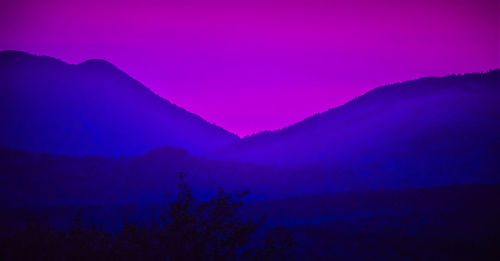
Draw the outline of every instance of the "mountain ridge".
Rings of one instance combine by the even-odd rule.
[[[79,64],[68,64],[58,59],[46,56],[38,56],[18,51],[2,51],[0,55],[0,69],[2,91],[6,94],[2,98],[2,121],[11,124],[2,126],[2,146],[59,154],[80,155],[128,155],[141,154],[155,147],[166,146],[182,147],[196,153],[202,153],[235,140],[240,137],[164,99],[114,65],[104,60],[96,59],[87,60]],[[54,135],[49,134],[51,129],[60,130],[58,134],[64,137],[60,140]],[[29,139],[30,132],[35,135],[43,133],[44,137]],[[88,141],[75,144],[74,137],[84,138]],[[129,146],[125,143],[135,141],[137,143]],[[64,139],[73,144],[64,144]],[[115,144],[104,144],[109,141]]]
[[[500,95],[500,70],[496,69],[485,73],[475,73],[460,75],[453,75],[442,77],[428,77],[379,87],[342,105],[317,114],[280,130],[264,132],[247,137],[233,143],[213,153],[213,157],[226,160],[246,161],[263,164],[288,164],[295,161],[299,162],[308,157],[307,153],[299,150],[305,150],[315,155],[306,161],[319,160],[323,156],[330,157],[334,149],[323,144],[328,141],[330,146],[338,144],[344,144],[342,148],[354,153],[365,144],[373,145],[377,139],[377,135],[385,135],[386,143],[391,141],[388,131],[394,132],[392,137],[403,139],[405,135],[413,135],[412,139],[418,138],[422,135],[437,130],[445,129],[453,131],[452,126],[457,123],[460,128],[465,121],[485,123],[484,132],[491,134],[493,130],[499,128],[498,124],[493,117],[500,115],[494,99]],[[334,154],[340,157],[344,154],[337,150]],[[405,127],[416,123],[413,130]],[[374,135],[371,140],[362,134]],[[302,156],[293,156],[294,151]],[[381,148],[387,144],[376,144]],[[318,149],[324,155],[320,156]],[[466,106],[461,109],[460,105]],[[345,143],[346,139],[350,144]]]
[[[405,84],[416,81],[426,81],[446,78],[466,76],[480,75],[485,74],[493,74],[496,78],[500,78],[500,69],[493,69],[483,73],[473,72],[475,73],[457,74],[448,75],[443,77],[433,76],[424,77],[400,82],[383,85],[370,90],[356,97],[341,105],[333,107],[322,112],[315,113],[315,114],[305,118],[304,119],[286,126],[282,128],[274,130],[266,130],[249,135],[242,138],[242,142],[244,140],[256,138],[256,136],[265,136],[271,133],[286,131],[291,128],[295,128],[296,126],[308,121],[313,120],[318,117],[324,117],[322,115],[327,114],[344,107],[349,106],[354,102],[355,102],[361,97],[365,97],[365,95],[371,95],[375,92],[381,91],[379,89],[399,87]]]

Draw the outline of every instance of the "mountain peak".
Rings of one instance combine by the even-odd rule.
[[[237,136],[167,101],[107,61],[99,59],[93,59],[74,65],[50,57],[38,56],[16,51],[0,52],[0,87],[3,94],[0,98],[2,106],[2,121],[0,146],[38,152],[72,155],[96,155],[121,156],[142,154],[156,147],[167,146],[184,148],[191,153],[203,153],[225,145],[236,140]]]
[[[91,67],[101,69],[107,69],[111,68],[112,69],[119,70],[116,66],[109,62],[105,60],[101,59],[89,59],[77,65],[77,66],[82,67]]]
[[[26,52],[14,50],[3,50],[5,51],[0,51],[0,55],[3,56],[35,56]]]

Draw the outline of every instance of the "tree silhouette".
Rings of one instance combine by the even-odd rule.
[[[3,260],[107,260],[111,259],[124,260],[271,260],[285,259],[295,242],[288,232],[283,228],[277,228],[269,230],[266,236],[259,236],[255,233],[265,221],[264,217],[257,220],[245,220],[239,215],[239,211],[243,204],[243,198],[247,195],[248,191],[230,194],[220,189],[215,197],[207,201],[200,201],[194,196],[191,188],[185,181],[185,174],[180,173],[179,194],[170,201],[158,219],[140,223],[127,221],[123,227],[118,233],[112,234],[99,229],[94,225],[84,226],[82,222],[82,213],[78,214],[68,231],[57,231],[51,227],[37,222],[28,223],[24,231],[4,241],[2,245],[2,254]]]

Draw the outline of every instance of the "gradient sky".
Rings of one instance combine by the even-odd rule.
[[[90,58],[101,58],[109,61],[166,99],[241,136],[261,131],[282,128],[317,113],[339,105],[380,85],[427,76],[441,76],[453,73],[480,72],[500,67],[499,29],[500,17],[499,0],[447,0],[381,1],[359,0],[350,1],[316,0],[177,1],[86,1],[0,0],[0,50],[17,50],[59,58],[70,63],[79,63]]]

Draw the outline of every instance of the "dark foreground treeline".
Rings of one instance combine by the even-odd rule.
[[[500,184],[472,184],[470,185],[399,190],[364,191],[313,195],[306,195],[295,198],[249,201],[245,196],[243,205],[238,194],[222,194],[210,201],[201,202],[194,199],[188,216],[194,217],[182,226],[206,230],[219,214],[213,207],[237,204],[238,210],[220,219],[219,223],[232,228],[241,221],[251,231],[241,237],[244,243],[227,246],[228,241],[219,242],[218,248],[231,250],[217,250],[220,259],[334,260],[500,260],[499,244],[500,240]],[[10,234],[10,239],[3,244],[4,256],[0,256],[0,260],[26,260],[61,259],[72,260],[77,258],[121,260],[125,259],[214,259],[213,242],[208,233],[194,232],[179,235],[179,229],[175,230],[170,215],[179,211],[172,211],[180,198],[186,198],[181,194],[167,205],[131,206],[102,205],[98,206],[80,205],[28,206],[17,208],[1,207],[0,212],[0,237]],[[22,230],[26,219],[47,220],[55,228],[48,232],[48,226],[35,222],[28,223],[27,229]],[[104,231],[113,231],[113,233],[100,231],[97,227],[102,227]],[[76,215],[83,208],[83,216]],[[263,225],[261,216],[267,216]],[[95,228],[85,224],[98,224]],[[279,226],[287,229],[270,229]],[[188,252],[195,247],[200,250]],[[142,224],[144,219],[149,225]],[[188,247],[179,249],[179,245]]]
[[[114,233],[108,232],[94,225],[84,225],[81,212],[73,221],[69,230],[61,231],[37,220],[30,220],[22,231],[13,234],[2,240],[1,251],[1,260],[237,260],[289,260],[290,249],[295,245],[295,240],[285,228],[277,227],[263,230],[264,217],[254,220],[241,219],[240,212],[243,198],[248,192],[230,194],[220,190],[217,196],[208,201],[197,201],[190,188],[184,181],[184,175],[181,174],[180,192],[167,206],[160,216],[147,222],[126,222],[121,230]]]
[[[500,184],[470,184],[470,185],[399,190],[366,191],[339,193],[328,195],[313,195],[287,199],[270,200],[263,202],[250,202],[244,206],[249,215],[253,213],[265,213],[268,218],[266,223],[279,224],[288,228],[299,242],[292,251],[296,260],[463,260],[500,260],[500,206]]]

